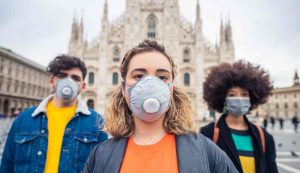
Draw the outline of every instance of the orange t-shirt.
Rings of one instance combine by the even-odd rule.
[[[176,149],[176,144],[175,135],[171,134],[166,134],[160,141],[152,145],[139,145],[135,143],[132,137],[130,137],[123,160],[121,168],[120,173],[178,173],[178,167]]]

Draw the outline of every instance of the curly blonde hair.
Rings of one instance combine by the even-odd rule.
[[[164,118],[163,122],[163,126],[166,132],[175,134],[179,135],[181,134],[196,133],[195,123],[193,118],[191,104],[190,100],[188,96],[181,88],[174,86],[173,89],[173,95],[171,99],[171,105]],[[107,112],[108,113],[105,125],[105,128],[110,135],[117,137],[127,137],[133,134],[135,127],[134,120],[132,114],[122,93],[122,86],[119,86],[113,95],[111,104],[109,106]],[[172,69],[172,76],[174,80],[176,72],[176,67],[172,59],[166,52],[163,46],[154,41],[145,40],[137,46],[128,51],[122,61],[120,69],[122,78],[125,82],[129,63],[134,56],[138,54],[146,52],[157,51],[163,54],[169,61],[171,65]]]

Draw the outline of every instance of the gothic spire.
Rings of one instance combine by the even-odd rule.
[[[106,20],[107,22],[108,20],[108,5],[107,0],[105,0],[104,9],[103,10],[103,14],[102,21]]]
[[[229,43],[233,42],[232,41],[232,33],[231,29],[230,18],[229,13],[228,16],[226,27],[226,36],[227,40],[225,40]]]
[[[297,71],[296,69],[294,76],[294,86],[300,86],[299,76],[298,75]]]
[[[195,28],[195,32],[197,36],[197,38],[201,40],[202,36],[202,22],[201,18],[200,5],[199,0],[197,0],[196,11],[196,15]]]
[[[196,13],[196,21],[200,21],[201,19],[200,6],[199,0],[197,0]]]
[[[226,42],[225,39],[225,32],[223,24],[223,16],[221,12],[221,16],[220,14],[221,18],[220,23],[220,45],[224,44]]]
[[[79,30],[76,16],[76,12],[74,9],[73,20],[71,30],[71,34],[70,43],[73,42],[77,41],[78,37],[78,28]]]
[[[81,42],[84,40],[84,24],[83,17],[84,13],[82,9],[81,14],[81,20],[79,26],[78,36]]]

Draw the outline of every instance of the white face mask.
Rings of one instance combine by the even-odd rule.
[[[64,101],[70,101],[74,100],[77,96],[79,92],[79,85],[69,77],[64,78],[59,80],[58,81],[56,85],[56,93],[58,97]]]
[[[162,117],[169,107],[170,105],[170,88],[169,84],[166,83],[160,79],[154,76],[145,76],[137,82],[134,86],[128,88],[129,98],[129,107],[135,117],[142,120],[149,122],[152,122],[157,120],[161,117]],[[123,87],[125,88],[124,84]]]
[[[250,99],[249,97],[227,97],[226,100],[225,105],[225,109],[232,114],[236,116],[241,116],[247,114],[251,106]]]

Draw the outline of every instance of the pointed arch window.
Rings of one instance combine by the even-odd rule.
[[[147,27],[148,25],[148,34],[147,32],[148,38],[155,38],[156,36],[157,19],[155,16],[156,15],[151,14],[148,18],[147,23],[148,23]]]
[[[190,86],[190,74],[189,73],[185,73],[184,76],[184,85],[186,86]]]
[[[116,72],[114,72],[112,76],[112,83],[113,85],[117,85],[118,83],[118,73]]]
[[[187,48],[183,50],[183,62],[187,63],[190,62],[190,50]]]
[[[92,72],[90,72],[88,76],[88,81],[89,85],[93,85],[94,83],[94,73]]]
[[[120,50],[116,45],[113,49],[113,61],[119,61],[120,59]]]

